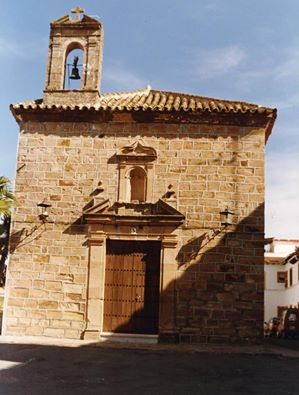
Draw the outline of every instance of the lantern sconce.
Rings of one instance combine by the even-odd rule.
[[[47,222],[48,216],[49,218],[48,208],[52,207],[51,206],[51,204],[46,202],[45,199],[40,203],[36,205],[39,207],[40,207],[41,211],[39,215],[39,219],[44,223]]]
[[[222,225],[226,227],[230,225],[232,225],[233,221],[233,217],[234,213],[228,210],[230,209],[226,208],[225,210],[220,212],[221,224]]]

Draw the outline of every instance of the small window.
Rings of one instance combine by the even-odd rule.
[[[285,272],[277,272],[277,282],[280,283],[286,283],[287,277],[286,275],[288,274]]]
[[[289,283],[291,287],[293,284],[293,270],[294,269],[290,268],[289,275]]]

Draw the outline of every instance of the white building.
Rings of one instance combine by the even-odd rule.
[[[273,239],[270,243],[266,245],[265,254],[265,312],[264,318],[266,322],[273,317],[280,317],[285,309],[292,306],[296,308],[299,304],[299,249],[299,240],[293,240]]]

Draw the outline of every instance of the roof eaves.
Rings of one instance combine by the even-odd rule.
[[[76,110],[113,111],[117,110],[121,111],[125,110],[130,111],[173,111],[218,113],[247,114],[253,114],[268,115],[274,120],[276,117],[276,109],[256,105],[251,103],[236,101],[217,99],[202,96],[198,96],[181,93],[154,90],[148,87],[144,89],[126,92],[118,92],[103,94],[100,95],[100,100],[99,104],[95,105],[84,104],[80,105],[45,105],[42,99],[35,100],[11,105],[11,109],[17,110],[20,109],[30,110],[39,109],[49,109]]]

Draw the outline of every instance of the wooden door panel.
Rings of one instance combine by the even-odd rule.
[[[113,242],[107,242],[107,254],[105,274],[104,318],[103,331],[130,333],[157,333],[158,326],[160,263],[160,243],[134,242]]]

